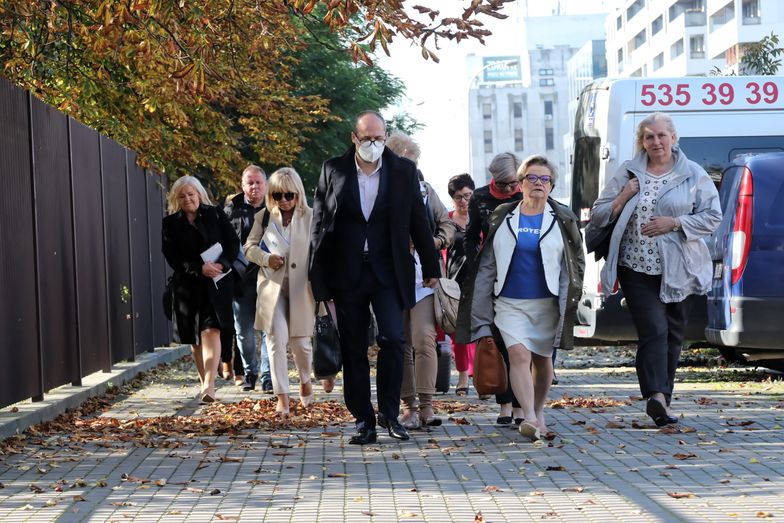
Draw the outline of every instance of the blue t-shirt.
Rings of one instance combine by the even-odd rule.
[[[536,299],[554,296],[547,287],[539,243],[543,214],[528,216],[520,214],[517,237],[517,243],[515,249],[500,296],[516,299]]]

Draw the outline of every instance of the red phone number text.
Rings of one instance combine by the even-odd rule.
[[[744,97],[748,104],[755,105],[760,103],[773,104],[778,100],[779,94],[778,85],[773,81],[761,83],[748,81],[743,92],[737,92],[731,83],[703,83],[698,93],[694,93],[694,101],[699,100],[703,104],[708,106],[716,104],[731,105],[737,97]],[[676,85],[664,84],[643,84],[640,94],[640,100],[643,106],[652,106],[656,104],[663,106],[668,106],[674,104],[678,106],[685,106],[691,103],[693,99],[693,95],[690,89],[690,85],[685,83]]]

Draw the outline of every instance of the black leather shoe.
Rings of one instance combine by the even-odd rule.
[[[501,425],[508,425],[512,424],[513,420],[513,416],[499,416],[496,421],[496,424]]]
[[[256,374],[248,373],[250,374],[245,374],[243,383],[242,388],[243,391],[250,391],[254,390],[257,382],[258,377]]]
[[[378,422],[379,426],[386,428],[390,437],[404,441],[410,440],[410,436],[405,428],[397,420],[391,421],[384,415],[379,413],[378,418]]]
[[[377,431],[373,428],[369,428],[362,424],[357,426],[357,433],[349,439],[349,444],[359,445],[363,445],[377,442]]]
[[[654,398],[648,398],[646,405],[646,412],[651,418],[653,420],[657,427],[662,427],[669,424],[674,424],[679,422],[677,417],[668,415],[665,406],[660,402]]]
[[[266,374],[262,374],[261,385],[262,392],[266,394],[273,392],[273,386],[272,381],[270,376]]]

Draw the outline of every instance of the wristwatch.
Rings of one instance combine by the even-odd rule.
[[[678,218],[674,218],[675,222],[675,224],[672,230],[673,232],[677,232],[681,230],[681,224]]]

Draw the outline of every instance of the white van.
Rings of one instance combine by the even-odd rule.
[[[758,76],[720,77],[637,78],[596,80],[581,92],[575,123],[572,168],[571,206],[584,228],[590,217],[590,209],[604,185],[605,179],[617,170],[622,162],[633,157],[636,125],[646,116],[655,111],[667,113],[673,119],[681,148],[688,158],[702,165],[718,185],[725,168],[739,155],[765,152],[784,151],[784,77]],[[617,289],[602,289],[600,281],[601,262],[594,261],[594,254],[587,254],[583,296],[579,306],[575,336],[610,341],[630,341],[636,339],[636,333],[622,295]],[[695,304],[687,335],[688,340],[703,340],[706,321],[705,300]]]

